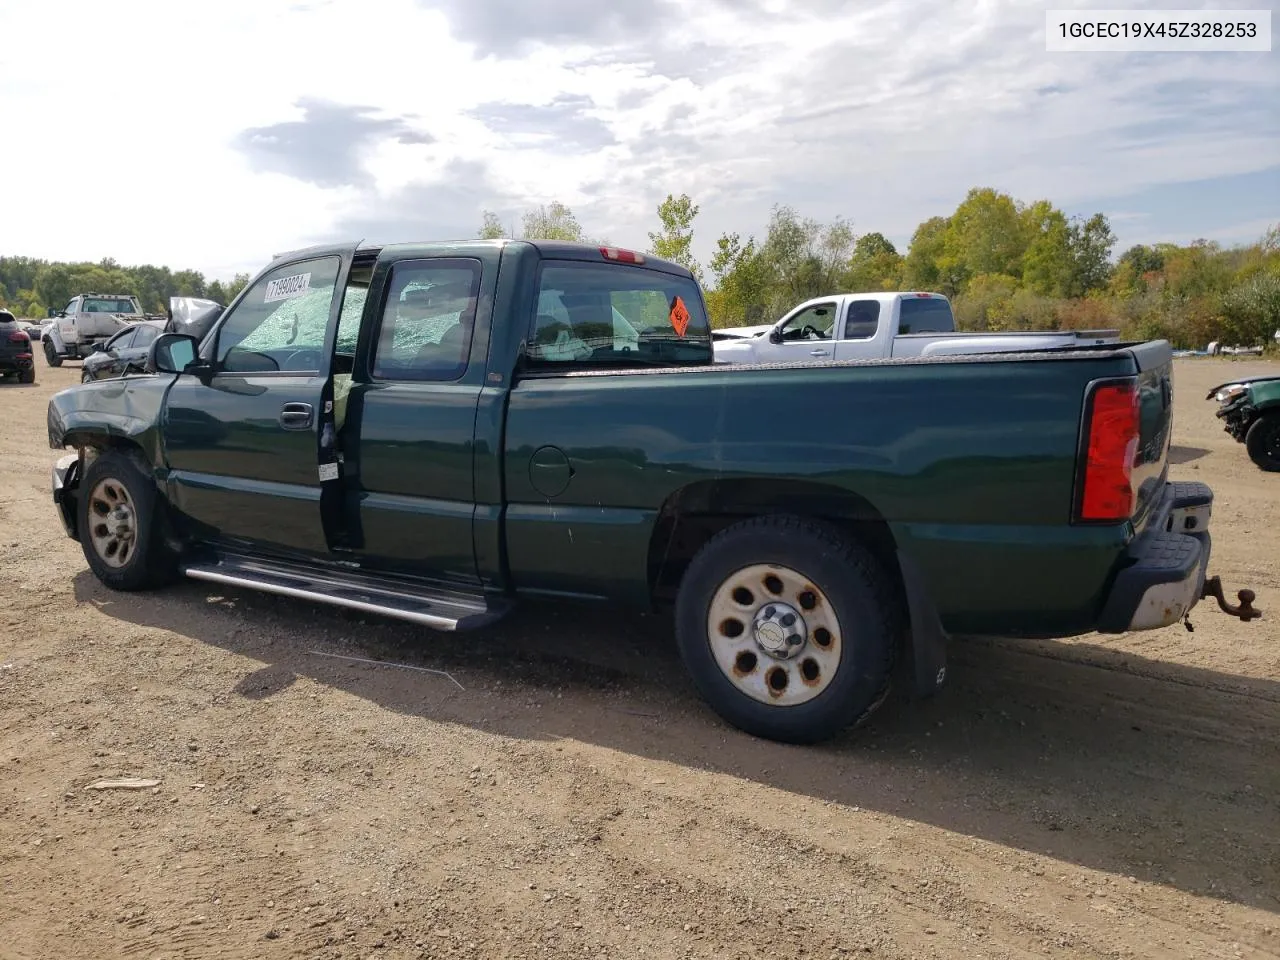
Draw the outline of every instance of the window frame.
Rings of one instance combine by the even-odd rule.
[[[696,279],[679,274],[647,268],[643,265],[619,264],[572,257],[545,257],[538,262],[518,363],[518,375],[532,377],[553,376],[579,372],[626,373],[657,368],[652,365],[640,363],[630,366],[616,362],[600,362],[587,359],[553,360],[530,356],[530,348],[535,342],[540,303],[544,290],[544,277],[547,269],[565,269],[590,270],[601,267],[611,270],[636,271],[688,284],[697,297],[696,303],[706,327],[709,356],[714,357],[714,352],[711,322],[702,294],[702,290]],[[610,290],[610,305],[630,325],[635,327],[634,321],[616,308],[613,298],[620,290]]]
[[[370,298],[367,293],[364,311],[369,320],[368,344],[362,366],[364,374],[370,383],[398,384],[448,384],[457,383],[466,377],[471,368],[484,272],[484,263],[479,257],[459,256],[411,257],[392,261],[377,293],[377,305],[373,314],[369,315]],[[424,272],[432,268],[443,269],[469,268],[472,275],[468,309],[460,315],[459,320],[467,329],[466,336],[467,348],[463,358],[464,362],[454,377],[444,378],[433,376],[387,376],[377,372],[378,354],[392,292],[397,289],[396,276],[402,268],[412,268]],[[376,284],[376,272],[371,283]],[[372,284],[369,292],[374,293]]]
[[[207,348],[203,347],[197,352],[213,364],[215,377],[317,377],[325,365],[324,354],[329,341],[329,324],[332,319],[334,300],[341,284],[345,295],[345,280],[347,273],[344,263],[344,255],[339,252],[328,252],[288,261],[265,269],[251,281],[231,305],[222,314],[206,339]],[[316,349],[321,356],[321,366],[300,370],[243,370],[227,369],[219,355],[223,334],[227,326],[241,309],[245,308],[254,289],[259,285],[278,278],[281,273],[311,264],[321,263],[330,260],[336,261],[334,280],[322,341]],[[250,331],[241,342],[254,332]]]
[[[874,339],[879,331],[881,318],[884,311],[884,306],[881,301],[874,298],[862,298],[860,299],[850,299],[846,307],[844,321],[842,327],[842,339],[851,342],[865,342]],[[862,303],[870,303],[876,305],[876,317],[870,336],[849,336],[849,328],[852,321],[850,316],[855,306]]]
[[[834,315],[829,330],[835,330],[839,317],[839,304],[837,299],[831,299],[805,305],[798,310],[778,328],[781,346],[792,344],[809,344],[821,342],[834,342],[837,338],[829,335],[825,338],[811,339],[786,339],[785,332],[789,329],[794,329],[793,325],[797,320],[808,312],[825,306],[831,308]]]

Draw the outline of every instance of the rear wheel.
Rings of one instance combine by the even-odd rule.
[[[48,365],[55,368],[61,366],[63,358],[59,355],[53,343],[49,340],[43,340],[43,346],[44,352]]]
[[[1245,438],[1246,449],[1253,462],[1264,471],[1273,472],[1280,472],[1280,410],[1274,410],[1260,416],[1250,427]]]
[[[34,383],[36,379],[34,365],[33,367],[20,371],[18,377],[20,383],[29,384]]]
[[[734,726],[759,737],[794,743],[813,743],[832,737],[851,724],[870,715],[885,698],[903,623],[891,577],[870,552],[828,525],[796,517],[770,516],[744,521],[721,532],[698,552],[684,577],[676,603],[676,632],[681,655],[697,689],[717,713]]]
[[[161,512],[163,503],[140,455],[127,450],[110,450],[100,455],[87,469],[79,489],[79,531],[83,552],[94,575],[109,588],[125,591],[140,590],[159,586],[173,579],[176,568],[175,558],[165,545]]]

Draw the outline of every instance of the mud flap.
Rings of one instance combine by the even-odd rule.
[[[931,601],[922,574],[913,562],[899,551],[897,555],[905,592],[909,615],[909,639],[905,647],[906,660],[904,681],[910,684],[911,693],[921,699],[932,696],[941,689],[946,677],[946,646],[949,638]]]

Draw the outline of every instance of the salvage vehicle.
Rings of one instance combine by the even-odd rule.
[[[165,318],[145,314],[137,298],[130,295],[90,293],[74,296],[61,311],[50,307],[49,315],[54,321],[45,332],[43,338],[43,350],[49,367],[58,367],[67,359],[83,359],[127,326],[138,322]]]
[[[30,336],[22,327],[12,313],[0,307],[0,378],[7,379],[14,376],[22,383],[33,383],[35,379],[35,370]]]
[[[1250,459],[1263,471],[1280,472],[1280,375],[1244,378],[1215,386],[1208,392],[1206,399],[1218,401],[1219,405],[1216,416],[1223,421],[1225,431],[1239,442],[1244,443]]]
[[[144,373],[151,345],[169,324],[164,321],[140,321],[124,328],[105,342],[97,344],[82,365],[81,382],[85,383],[106,378]]]
[[[85,383],[106,378],[140,374],[144,373],[151,344],[161,332],[178,332],[201,338],[207,333],[224,308],[220,303],[209,299],[186,297],[170,297],[168,319],[149,319],[130,324],[105,342],[96,345],[82,364],[81,382]]]
[[[957,332],[950,302],[943,294],[927,292],[844,293],[804,301],[770,327],[723,328],[716,331],[715,358],[722,363],[783,363],[836,361],[1037,350],[1119,342],[1118,330],[1054,331],[1018,331],[991,333]]]
[[[52,496],[63,525],[102,584],[121,591],[155,588],[179,575],[404,619],[446,632],[484,628],[533,597],[594,602],[616,611],[658,609],[672,616],[679,652],[698,692],[729,723],[760,736],[790,742],[820,741],[871,714],[898,680],[923,697],[944,685],[948,634],[1054,637],[1154,629],[1181,622],[1204,595],[1245,620],[1258,615],[1248,590],[1234,606],[1208,571],[1213,493],[1205,484],[1166,481],[1172,414],[1171,346],[1159,340],[1051,352],[801,365],[715,365],[702,290],[685,267],[626,250],[562,242],[480,240],[381,246],[325,246],[279,256],[243,290],[203,338],[166,332],[152,346],[147,375],[70,387],[49,400],[49,445],[66,453],[53,467]]]

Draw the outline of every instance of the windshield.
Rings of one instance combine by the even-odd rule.
[[[85,298],[81,311],[87,313],[116,313],[135,314],[139,312],[131,298]]]

